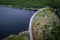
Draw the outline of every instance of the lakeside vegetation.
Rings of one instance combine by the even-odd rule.
[[[0,0],[0,5],[7,5],[5,6],[11,5],[13,7],[24,8],[22,7],[31,8],[39,8],[47,6],[49,6],[58,10],[56,12],[60,19],[60,0]]]
[[[18,35],[10,35],[10,36],[5,38],[4,40],[30,40],[29,32],[23,32]]]
[[[60,0],[0,0],[0,5],[12,5],[22,7],[32,7],[37,8],[35,7],[39,8],[50,5],[50,6],[54,6],[52,7],[56,8],[60,6],[59,3],[60,5]]]

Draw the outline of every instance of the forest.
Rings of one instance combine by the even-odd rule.
[[[60,17],[60,0],[0,0],[0,5],[13,5],[13,7],[17,7],[24,8],[22,7],[33,8],[39,8],[47,6],[49,6],[58,10],[56,12],[59,17]]]

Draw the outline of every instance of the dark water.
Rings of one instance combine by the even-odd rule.
[[[5,7],[0,6],[0,40],[8,36],[13,34],[17,34],[23,31],[28,30],[29,22],[30,18],[33,14],[35,11],[32,11],[20,9],[16,9]]]

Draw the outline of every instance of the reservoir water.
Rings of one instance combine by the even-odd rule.
[[[29,22],[31,17],[35,11],[26,10],[22,9],[18,9],[6,7],[0,6],[0,40],[1,40],[6,37],[10,35],[17,34],[23,31],[24,31],[28,30]]]

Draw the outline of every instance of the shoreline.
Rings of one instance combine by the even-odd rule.
[[[17,34],[13,34],[8,36],[3,39],[4,40],[5,38],[9,38],[10,36],[10,38],[14,36],[20,35],[25,33],[29,33],[29,31],[25,31],[21,32]]]
[[[21,7],[13,5],[0,5],[1,6],[3,6],[13,8],[19,9],[30,10],[36,11],[40,9],[41,8],[37,8],[27,7]]]
[[[24,32],[21,32],[17,35],[25,34],[23,33],[28,33],[30,31],[22,31]]]

